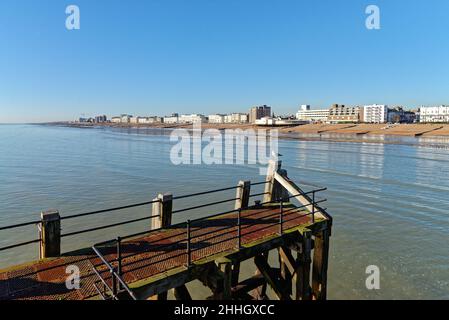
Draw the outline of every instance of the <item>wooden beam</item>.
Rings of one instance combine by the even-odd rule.
[[[263,276],[261,271],[257,268],[254,277],[261,277],[264,279],[263,284],[255,288],[252,293],[253,297],[257,300],[267,300],[268,298],[266,294],[267,285],[267,281],[266,280]],[[259,258],[265,260],[267,263],[268,259],[268,252],[264,252],[256,256],[256,258],[259,257]]]
[[[279,260],[280,266],[281,278],[285,284],[287,292],[290,296],[292,293],[292,279],[296,272],[296,264],[290,249],[289,250],[287,246],[283,246],[278,248],[279,254]]]
[[[247,298],[247,294],[248,292],[257,288],[265,284],[266,282],[262,274],[260,274],[252,277],[248,279],[246,279],[239,283],[235,286],[233,286],[232,291],[233,298],[239,299],[240,298]]]
[[[305,231],[301,240],[301,251],[298,255],[296,264],[297,268],[295,275],[296,291],[296,300],[311,300],[310,276],[311,254],[311,231]]]
[[[223,278],[223,283],[221,295],[221,299],[224,300],[230,300],[232,297],[232,261],[226,258],[221,258],[215,261],[220,271]]]
[[[173,294],[176,300],[189,301],[193,300],[192,299],[190,294],[186,286],[184,285],[178,287],[173,289]]]
[[[313,210],[312,199],[307,195],[299,195],[304,193],[304,191],[296,185],[289,179],[283,176],[276,172],[274,175],[275,176],[275,180],[279,182],[291,195],[297,195],[295,198],[310,214]],[[317,205],[315,205],[315,218],[327,218],[327,216],[323,213],[321,208]]]
[[[267,260],[259,256],[255,256],[255,264],[262,274],[267,282],[271,287],[277,296],[281,300],[290,300],[290,296],[287,291],[284,283],[280,279],[279,272],[275,269],[270,267]]]
[[[327,272],[328,266],[329,244],[329,236],[330,230],[324,230],[315,236],[315,244],[313,261],[312,278],[312,290],[314,298],[318,300],[327,300]]]

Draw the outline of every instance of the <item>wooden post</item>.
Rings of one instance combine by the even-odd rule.
[[[41,213],[41,225],[40,236],[41,240],[40,247],[40,259],[60,256],[61,252],[61,222],[59,212],[56,210],[50,210]]]
[[[169,227],[171,225],[172,219],[173,198],[172,194],[167,193],[165,194],[159,194],[155,200],[160,200],[157,202],[153,203],[152,214],[154,216],[159,216],[152,219],[151,224],[152,229],[156,229]]]
[[[265,193],[264,197],[263,202],[270,202],[278,200],[284,198],[288,198],[288,192],[275,178],[276,173],[277,173],[284,177],[287,177],[287,171],[282,169],[281,168],[282,162],[280,161],[270,160],[269,163],[266,180],[268,182],[265,186]]]
[[[311,300],[310,277],[311,253],[311,244],[312,240],[310,231],[305,231],[302,236],[301,251],[298,255],[297,261],[296,263],[297,269],[295,277],[296,279],[296,300]]]
[[[273,190],[275,186],[275,173],[281,168],[282,162],[280,161],[273,160],[269,160],[269,164],[267,170],[266,182],[265,187],[265,194],[263,200],[263,202],[269,202],[274,200],[273,195],[274,195]]]
[[[152,219],[151,225],[152,229],[166,228],[170,226],[172,222],[173,197],[172,194],[167,193],[165,194],[159,194],[157,198],[158,202],[153,203],[152,214],[154,216],[159,216]],[[149,299],[153,300],[167,300],[167,292],[154,296]]]
[[[232,297],[232,261],[226,258],[221,258],[216,261],[218,267],[223,278],[223,285],[221,298],[224,300],[230,300]]]
[[[278,249],[279,253],[280,273],[281,278],[286,288],[286,293],[289,295],[293,294],[292,293],[292,276],[295,272],[294,267],[295,265],[294,260],[291,254],[291,250],[286,247],[283,246]]]
[[[236,192],[236,196],[235,209],[244,209],[248,207],[249,203],[250,190],[251,186],[251,182],[249,181],[241,181],[238,183],[238,187]]]
[[[176,300],[189,301],[193,300],[192,299],[190,294],[186,286],[187,285],[183,285],[173,289],[173,294]]]
[[[313,262],[312,277],[312,289],[313,295],[316,300],[326,300],[327,296],[327,271],[328,265],[329,243],[329,236],[330,230],[326,229],[315,236],[315,241]]]

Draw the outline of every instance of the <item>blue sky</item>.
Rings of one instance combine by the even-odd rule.
[[[376,103],[397,104],[411,106],[449,103],[449,0],[370,0],[322,0],[318,1],[282,0],[77,0],[1,0],[0,5],[0,122],[23,122],[71,120],[84,115],[131,113],[137,115],[180,113],[204,113],[245,111],[254,105],[268,104],[273,106],[275,113],[295,113],[299,104],[310,104],[316,107],[327,107],[333,103],[358,104]],[[69,31],[65,28],[65,7],[71,4],[79,5],[81,13],[81,30]],[[365,29],[365,7],[370,4],[379,5],[381,12],[381,30]]]

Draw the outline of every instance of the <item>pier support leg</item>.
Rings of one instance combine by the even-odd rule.
[[[311,246],[312,240],[310,231],[305,231],[303,235],[301,246],[301,251],[298,255],[296,264],[297,268],[295,277],[296,287],[296,300],[311,300],[310,276],[311,254]]]
[[[61,225],[59,212],[56,210],[49,210],[41,213],[40,238],[41,238],[40,249],[40,259],[60,256],[61,252]]]
[[[266,294],[267,284],[266,280],[264,278],[263,285],[259,286],[252,291],[252,296],[257,300],[268,300],[268,298]],[[268,263],[268,252],[257,255],[255,259],[258,257]],[[262,276],[262,272],[257,268],[256,272],[254,277],[256,278]]]
[[[312,289],[313,295],[316,300],[326,300],[327,296],[327,273],[328,265],[329,243],[329,229],[326,229],[315,236],[315,242],[313,262],[312,277]]]
[[[226,258],[223,258],[216,261],[218,267],[223,278],[223,285],[222,289],[221,298],[223,300],[231,300],[232,296],[232,261]]]
[[[292,275],[294,274],[295,270],[294,268],[295,264],[293,256],[291,254],[291,250],[285,247],[281,247],[278,249],[279,251],[280,275],[281,279],[285,285],[285,290],[287,295],[291,296],[292,292]]]
[[[173,294],[176,300],[189,301],[193,300],[192,299],[190,294],[186,286],[184,285],[181,286],[173,289]]]

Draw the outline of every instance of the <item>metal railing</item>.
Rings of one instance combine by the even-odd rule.
[[[119,238],[95,244],[92,248],[95,253],[101,260],[105,264],[111,275],[111,285],[108,284],[107,279],[100,274],[95,268],[99,266],[92,266],[99,279],[95,286],[100,295],[105,299],[118,299],[118,295],[127,293],[129,298],[136,299],[135,295],[129,288],[123,279],[124,273],[122,269],[123,259],[133,257],[142,253],[140,252],[131,254],[124,257],[122,254],[122,241],[128,239],[134,238],[145,235],[148,236],[153,233],[166,229],[185,228],[185,238],[186,250],[184,254],[186,255],[185,266],[189,269],[193,264],[193,253],[198,250],[204,249],[204,247],[197,249],[193,248],[194,240],[200,237],[233,228],[237,228],[237,236],[225,239],[225,241],[236,240],[235,250],[242,250],[243,228],[241,215],[243,210],[260,209],[265,205],[279,203],[279,214],[277,223],[279,227],[278,235],[282,236],[284,232],[285,223],[290,222],[286,218],[293,213],[303,211],[303,209],[312,206],[311,212],[301,215],[301,217],[311,216],[313,225],[315,222],[315,217],[316,213],[325,211],[318,205],[328,200],[326,199],[316,200],[316,193],[327,190],[327,188],[321,188],[306,192],[301,192],[297,194],[283,197],[275,200],[256,204],[256,205],[226,211],[200,218],[174,224],[166,228],[162,228],[136,233]],[[236,224],[228,226],[195,236],[192,235],[192,227],[195,222],[209,220],[214,217],[226,215],[233,213],[237,213]],[[114,244],[116,247],[116,258],[109,263],[102,253],[100,247],[109,244]],[[203,205],[183,209],[171,212],[177,213],[231,201],[235,201],[237,199],[228,199]],[[300,206],[288,207],[285,206],[290,203],[290,199],[302,196],[309,202]],[[155,244],[155,249],[173,246],[181,242],[176,243],[160,244]],[[204,239],[203,243],[207,240],[222,236],[220,234]],[[250,197],[262,196],[266,192],[250,195]],[[172,199],[181,199],[186,198],[189,196],[180,196]],[[207,192],[193,194],[192,196],[207,194]],[[257,230],[244,233],[246,235],[259,231]],[[98,286],[98,284],[103,284],[103,292]],[[170,236],[159,240],[158,241],[170,239]],[[254,185],[264,184],[268,182],[251,184]],[[272,206],[265,210],[273,210]],[[219,244],[224,241],[220,241],[212,245]],[[112,266],[111,263],[116,264],[116,268]],[[141,268],[149,265],[139,266]],[[270,226],[276,226],[275,223]],[[244,227],[247,228],[252,225]]]
[[[60,217],[60,221],[73,219],[105,213],[139,207],[162,201],[159,199],[155,199],[155,200],[128,205],[93,211]],[[158,214],[146,217],[138,218],[91,228],[61,234],[61,238],[64,238],[81,234],[102,230],[152,219],[159,217]],[[236,186],[228,187],[212,190],[173,197],[173,200],[177,200],[215,193],[237,189],[242,187],[238,185]],[[40,230],[42,223],[41,219],[12,225],[0,227],[0,231],[9,230],[34,225],[36,225]],[[234,201],[237,199],[233,198],[201,205],[182,209],[173,211],[174,214],[219,204]],[[41,242],[41,238],[5,246],[0,248],[0,252]],[[252,183],[251,186],[266,184],[269,183],[265,181],[263,182]]]

